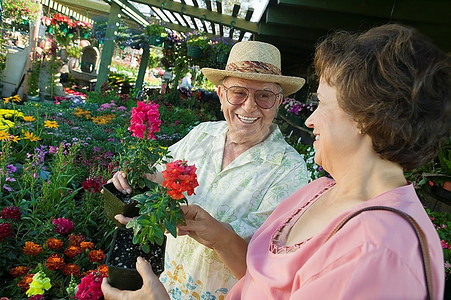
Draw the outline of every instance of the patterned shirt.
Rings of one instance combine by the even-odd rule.
[[[295,149],[286,143],[281,132],[275,124],[270,125],[271,133],[266,140],[245,151],[225,168],[221,170],[227,128],[226,121],[201,123],[180,141],[169,148],[172,159],[186,159],[190,165],[196,164],[199,185],[195,190],[196,195],[187,197],[188,204],[198,204],[219,221],[229,223],[242,238],[249,240],[258,228],[266,219],[280,202],[309,181],[305,163]],[[226,294],[237,281],[233,275],[222,262],[214,251],[204,246],[187,236],[174,237],[167,235],[165,270],[160,278],[173,299],[224,299]]]

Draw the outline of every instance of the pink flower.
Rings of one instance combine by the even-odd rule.
[[[12,229],[10,224],[8,223],[3,223],[1,224],[0,225],[0,242],[1,242],[5,239],[9,237],[12,237],[13,235]]]
[[[6,219],[11,219],[16,221],[20,221],[21,217],[21,213],[18,207],[14,206],[9,206],[11,207],[5,207],[1,213],[1,218]]]
[[[81,283],[78,285],[78,289],[75,298],[82,300],[96,300],[100,299],[103,295],[101,288],[102,276],[98,272],[94,271],[81,279]]]
[[[445,248],[443,249],[449,248],[449,245],[446,241],[442,240],[441,239],[441,244],[442,248]]]
[[[138,100],[137,107],[132,108],[132,114],[130,124],[131,126],[127,129],[132,132],[132,136],[142,139],[146,138],[155,140],[154,132],[155,133],[160,131],[161,120],[159,119],[160,115],[158,109],[159,105],[152,102],[146,103]]]
[[[53,219],[52,222],[53,225],[56,225],[55,231],[60,234],[63,235],[69,233],[73,230],[73,222],[67,219],[63,218],[59,218],[57,219]]]

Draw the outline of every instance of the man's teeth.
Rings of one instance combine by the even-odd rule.
[[[239,115],[237,115],[240,120],[245,123],[249,123],[248,124],[252,123],[259,118],[252,118]]]

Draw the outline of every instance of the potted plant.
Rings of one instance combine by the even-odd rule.
[[[205,34],[201,33],[197,33],[193,32],[195,33],[188,33],[186,39],[185,39],[187,47],[187,55],[190,57],[197,59],[201,57],[202,55],[203,50],[207,48],[209,42],[208,38]]]
[[[214,57],[214,60],[222,65],[225,65],[227,61],[230,51],[234,44],[233,40],[229,38],[219,37],[220,38],[215,38],[211,40],[211,43],[212,53]]]
[[[145,30],[145,34],[147,37],[150,45],[152,45],[161,46],[163,41],[167,36],[167,33],[165,27],[158,22],[156,21],[146,26]]]
[[[111,285],[122,289],[135,290],[141,287],[140,277],[134,266],[138,255],[151,259],[151,263],[155,264],[154,269],[157,273],[163,271],[164,252],[166,239],[164,235],[165,230],[176,236],[176,225],[184,222],[184,216],[179,206],[186,201],[184,192],[191,196],[194,192],[194,188],[198,186],[195,166],[190,166],[184,161],[179,160],[166,164],[166,170],[162,172],[165,179],[160,186],[143,175],[155,173],[157,164],[161,164],[168,155],[166,147],[160,147],[155,138],[154,133],[159,131],[160,122],[159,118],[158,105],[152,102],[147,103],[138,101],[137,107],[133,108],[129,130],[133,133],[124,142],[124,150],[120,157],[120,166],[127,174],[127,179],[135,192],[130,200],[139,210],[139,216],[128,223],[127,229],[117,228],[106,262],[109,268],[109,281]],[[105,214],[111,218],[119,212],[125,215],[129,212],[110,209],[109,199],[105,196]],[[104,185],[104,195],[114,192],[115,188]],[[122,258],[128,258],[132,261],[127,264]],[[125,279],[125,275],[130,275],[130,279]],[[137,208],[132,212],[137,215]],[[121,246],[124,242],[128,246]],[[127,214],[132,218],[134,215]]]
[[[115,222],[118,226],[122,226],[113,218],[117,214],[122,214],[128,217],[133,217],[138,215],[137,202],[131,199],[134,195],[139,194],[154,187],[154,183],[145,177],[144,174],[154,174],[156,164],[164,163],[164,159],[167,155],[167,148],[158,146],[154,134],[160,130],[161,121],[159,118],[158,105],[152,102],[146,103],[138,100],[137,107],[132,108],[132,114],[128,130],[133,132],[123,139],[122,150],[119,157],[121,169],[127,174],[127,180],[133,188],[133,192],[131,195],[123,194],[116,190],[112,183],[104,185],[104,211],[107,218]]]
[[[153,270],[157,276],[164,271],[164,259],[166,238],[164,234],[166,230],[175,237],[177,236],[176,225],[184,222],[184,216],[180,205],[187,202],[183,192],[191,196],[194,192],[194,188],[198,186],[195,166],[190,166],[184,161],[178,160],[171,163],[166,164],[166,170],[162,172],[165,179],[161,186],[157,185],[153,190],[132,197],[138,201],[139,217],[132,219],[125,228],[119,228],[115,231],[112,244],[106,260],[109,271],[109,281],[111,285],[120,289],[133,290],[139,289],[142,285],[142,280],[135,267],[136,260],[139,255],[151,263]]]

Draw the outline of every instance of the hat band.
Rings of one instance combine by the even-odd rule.
[[[271,64],[258,61],[239,61],[237,62],[229,63],[226,67],[226,71],[235,71],[245,73],[256,73],[276,75],[281,75],[281,70],[275,66]]]

